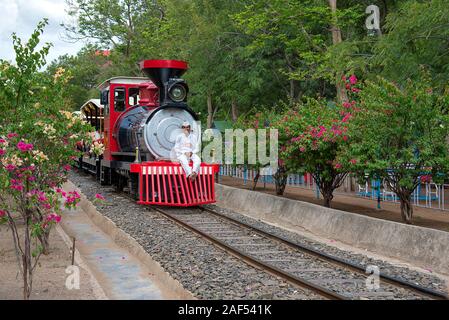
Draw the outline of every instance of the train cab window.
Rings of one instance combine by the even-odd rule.
[[[101,92],[100,99],[100,104],[104,106],[104,115],[109,115],[109,90],[105,90]]]
[[[126,106],[125,102],[126,98],[126,90],[123,88],[116,88],[114,92],[114,108],[116,112],[121,112],[125,110]]]
[[[128,102],[129,106],[134,106],[138,104],[139,96],[139,88],[130,88],[128,92]]]

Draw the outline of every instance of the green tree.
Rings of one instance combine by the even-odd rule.
[[[449,136],[449,120],[448,113],[449,91],[439,92],[432,87],[431,81],[427,73],[421,73],[421,81],[408,80],[403,87],[381,78],[374,81],[368,81],[361,93],[360,111],[351,123],[350,137],[351,143],[340,158],[342,162],[347,162],[351,159],[356,159],[350,169],[362,176],[366,174],[374,178],[384,179],[388,185],[398,196],[401,204],[401,212],[403,220],[408,223],[412,223],[413,211],[411,196],[419,183],[421,176],[431,174],[434,181],[442,181],[449,169],[449,154],[447,137]]]
[[[425,66],[431,75],[433,85],[443,89],[449,79],[449,57],[448,53],[449,37],[448,22],[449,8],[446,1],[442,0],[418,1],[403,1],[399,9],[386,16],[385,35],[381,37],[374,51],[373,67],[381,71],[381,75],[390,80],[404,84],[410,79],[417,82],[421,80],[420,66]]]
[[[62,68],[71,74],[65,88],[66,95],[71,100],[69,105],[72,110],[78,110],[88,99],[97,98],[99,94],[97,86],[106,79],[113,76],[115,71],[113,70],[112,63],[108,56],[104,56],[104,51],[92,46],[86,46],[79,51],[76,56],[63,55],[56,60],[52,61],[46,70],[49,75],[53,75],[60,68]]]

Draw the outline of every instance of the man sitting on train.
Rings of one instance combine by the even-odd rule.
[[[187,122],[183,122],[182,127],[183,132],[176,137],[174,149],[177,158],[180,162],[187,176],[191,181],[195,180],[199,172],[201,161],[200,157],[195,154],[199,151],[198,148],[198,143],[196,135],[191,132],[191,125]],[[193,169],[189,165],[190,159],[193,163]]]

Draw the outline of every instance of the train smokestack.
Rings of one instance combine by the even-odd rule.
[[[187,71],[188,67],[187,63],[183,61],[173,60],[145,60],[140,62],[140,68],[142,72],[144,72],[159,89],[159,95],[160,105],[167,103],[167,98],[169,87],[168,89],[170,79],[179,79]]]
[[[187,71],[188,67],[187,63],[183,61],[173,60],[145,60],[140,63],[140,68],[152,81],[156,86],[161,87],[171,78],[179,78]]]

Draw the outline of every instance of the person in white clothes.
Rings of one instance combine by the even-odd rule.
[[[176,137],[174,149],[177,158],[180,162],[187,176],[191,181],[195,180],[199,172],[201,160],[196,154],[198,151],[198,143],[197,138],[191,131],[191,127],[188,122],[184,122],[182,125],[183,132]],[[189,162],[191,159],[193,162],[193,168],[189,167]]]

